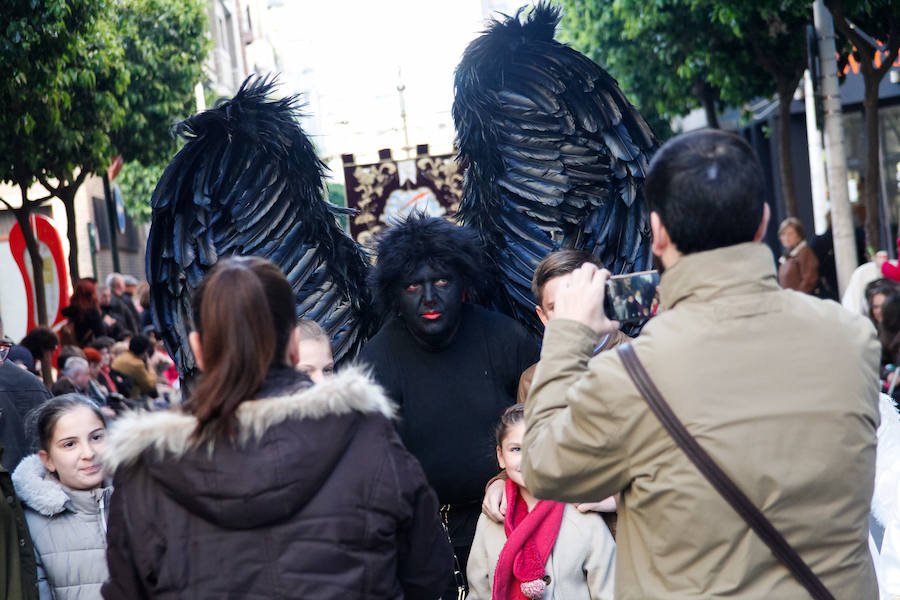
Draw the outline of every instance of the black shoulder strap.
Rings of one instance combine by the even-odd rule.
[[[835,600],[832,595],[793,548],[762,513],[724,472],[690,434],[674,413],[653,382],[630,344],[623,344],[616,348],[625,368],[635,385],[663,426],[703,475],[766,544],[777,558],[784,564],[815,600]]]

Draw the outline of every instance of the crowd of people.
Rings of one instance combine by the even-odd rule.
[[[899,371],[900,284],[881,278],[864,288],[865,314],[813,297],[812,260],[799,222],[787,221],[778,230],[786,252],[778,261],[762,242],[769,220],[761,166],[743,139],[718,130],[676,136],[657,151],[645,181],[654,253],[661,265],[660,311],[632,338],[603,311],[608,273],[593,255],[572,249],[551,253],[536,267],[532,283],[538,317],[546,328],[541,344],[516,321],[480,305],[494,285],[477,234],[443,220],[413,215],[380,236],[370,283],[384,323],[355,361],[336,370],[327,333],[314,321],[297,320],[295,294],[281,270],[260,257],[221,258],[193,295],[190,349],[203,376],[181,402],[137,285],[114,273],[99,294],[93,280],[76,283],[63,340],[47,330],[31,331],[21,344],[0,346],[0,434],[4,575],[0,598],[48,599],[235,598],[583,599],[688,598],[878,598],[879,593],[899,593],[900,520],[893,517],[892,457],[879,449],[900,442],[897,412],[876,387]],[[733,507],[655,410],[652,389],[796,555],[801,567],[771,552],[773,541]],[[58,343],[54,396],[33,373],[47,374]]]

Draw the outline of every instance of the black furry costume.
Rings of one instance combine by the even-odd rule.
[[[187,338],[191,325],[190,297],[203,277],[222,255],[254,255],[268,258],[283,270],[297,295],[297,316],[318,321],[333,340],[335,359],[354,354],[373,329],[372,313],[364,276],[369,265],[363,252],[336,222],[335,216],[345,211],[329,204],[323,197],[325,168],[299,124],[299,98],[271,99],[274,81],[252,77],[246,80],[235,97],[178,124],[175,130],[188,141],[168,166],[152,197],[152,224],[147,245],[146,264],[153,318],[182,377],[189,383],[195,369]]]
[[[463,572],[473,537],[486,482],[497,473],[492,432],[505,408],[514,403],[520,374],[539,358],[539,347],[534,337],[511,318],[468,302],[464,306],[459,325],[448,345],[439,349],[425,347],[414,338],[401,318],[391,313],[383,328],[365,345],[359,358],[373,367],[374,376],[400,408],[398,429],[406,447],[418,458],[441,503],[450,506],[450,532]],[[438,219],[415,216],[393,227],[378,239],[378,261],[370,276],[378,305],[393,313],[398,293],[408,276],[422,263],[448,268],[464,281],[464,288],[470,301],[486,291],[484,254],[476,234]]]
[[[485,241],[491,262],[502,275],[495,305],[539,334],[544,330],[534,310],[535,301],[530,290],[531,278],[538,262],[551,252],[563,247],[587,250],[596,256],[615,274],[650,269],[650,238],[649,219],[642,192],[643,177],[657,143],[649,127],[623,94],[612,77],[584,55],[554,40],[560,9],[542,1],[524,17],[521,9],[515,16],[492,22],[485,33],[469,44],[455,73],[455,97],[453,108],[460,159],[466,167],[464,193],[458,216],[460,222],[477,230]]]

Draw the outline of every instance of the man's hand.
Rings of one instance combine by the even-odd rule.
[[[505,490],[505,480],[498,479],[490,484],[486,490],[482,506],[482,512],[489,518],[496,522],[501,523],[504,521],[507,506]]]
[[[617,508],[616,496],[612,496],[600,502],[590,503],[580,503],[575,505],[576,509],[583,513],[592,512],[615,512]]]
[[[586,263],[562,279],[556,295],[553,317],[574,320],[584,324],[600,335],[612,332],[618,329],[618,322],[610,320],[606,315],[603,308],[605,293],[605,284],[610,275],[609,271],[598,269],[594,264]]]

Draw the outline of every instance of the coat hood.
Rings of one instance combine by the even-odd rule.
[[[111,428],[102,460],[109,474],[141,462],[153,479],[167,491],[168,496],[191,512],[225,528],[246,529],[280,521],[294,514],[316,494],[346,450],[367,414],[393,419],[394,408],[381,389],[359,368],[353,367],[321,383],[293,393],[244,402],[237,410],[237,439],[195,440],[192,435],[198,422],[192,415],[176,412],[136,412],[123,416]]]
[[[64,511],[69,498],[58,479],[44,466],[37,454],[32,454],[21,461],[12,474],[12,480],[17,494],[25,504],[42,515],[49,517],[56,515]]]

